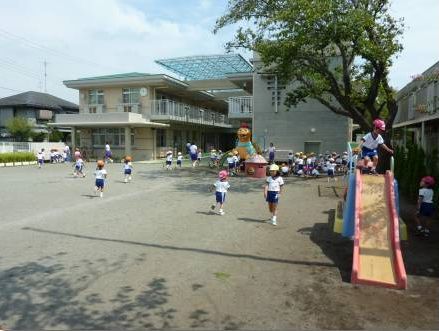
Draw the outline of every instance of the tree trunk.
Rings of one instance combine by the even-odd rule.
[[[386,151],[382,148],[378,148],[378,162],[376,170],[378,174],[385,174],[387,170],[390,170],[391,160],[392,155]],[[391,131],[388,131],[388,132],[382,135],[383,136],[384,142],[389,148],[393,149],[393,147],[391,144],[391,135],[392,137]]]

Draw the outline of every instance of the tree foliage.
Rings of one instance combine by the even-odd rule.
[[[20,141],[28,141],[29,138],[32,137],[32,126],[25,117],[15,117],[8,121],[6,125],[7,131],[16,139]]]
[[[226,45],[228,49],[243,47],[258,52],[266,70],[276,73],[283,82],[299,81],[298,87],[288,93],[286,106],[294,106],[308,98],[315,99],[335,113],[352,118],[364,130],[371,130],[371,120],[386,115],[388,127],[393,123],[397,110],[394,90],[390,87],[388,75],[393,58],[403,49],[397,38],[402,34],[403,22],[395,19],[389,13],[389,0],[229,0],[227,13],[217,20],[214,32],[226,26],[238,23],[244,23],[246,27],[239,27],[233,40]]]

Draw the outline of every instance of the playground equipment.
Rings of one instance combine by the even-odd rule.
[[[384,175],[362,175],[360,171],[355,169],[355,160],[352,156],[352,149],[349,154],[350,158],[349,171],[346,196],[345,202],[337,205],[334,231],[339,232],[344,236],[354,239],[353,261],[351,281],[355,284],[377,285],[392,288],[407,289],[407,279],[400,247],[400,233],[402,240],[407,239],[407,233],[405,225],[399,217],[399,200],[397,183],[393,176],[393,171],[389,171]]]

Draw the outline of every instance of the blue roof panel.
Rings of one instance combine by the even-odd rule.
[[[157,60],[154,61],[172,72],[184,77],[187,80],[199,80],[220,79],[225,78],[227,74],[244,73],[248,73],[253,71],[253,67],[239,54],[228,54],[224,55],[192,56]]]

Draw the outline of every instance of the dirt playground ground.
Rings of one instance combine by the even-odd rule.
[[[159,165],[135,164],[134,181],[129,184],[122,183],[121,164],[108,165],[109,184],[103,200],[93,195],[92,163],[88,165],[88,177],[72,179],[70,165],[46,165],[41,171],[34,167],[0,168],[0,325],[9,329],[143,329],[147,328],[208,329],[439,329],[439,230],[428,240],[412,236],[403,245],[403,255],[408,275],[409,289],[405,291],[353,285],[349,283],[352,258],[352,242],[332,232],[335,206],[343,191],[340,181],[328,183],[326,179],[310,180],[286,178],[285,193],[281,196],[277,228],[265,222],[269,217],[262,193],[263,180],[232,178],[224,216],[212,214],[209,208],[215,197],[207,189],[215,179],[215,173],[207,168],[193,169],[185,168],[167,172]],[[410,205],[402,204],[403,218],[411,213]]]

